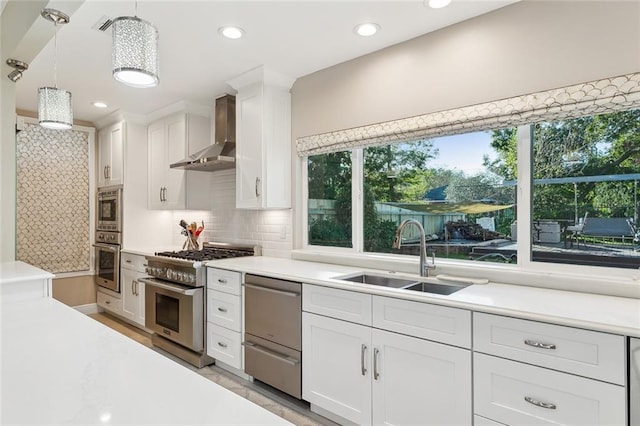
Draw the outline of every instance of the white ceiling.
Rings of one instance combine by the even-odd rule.
[[[71,91],[73,95],[74,118],[93,122],[116,110],[146,115],[180,100],[212,105],[216,96],[234,92],[225,82],[248,70],[264,64],[277,71],[296,78],[500,8],[518,0],[455,0],[445,9],[431,9],[420,0],[397,1],[311,1],[307,0],[287,1],[144,1],[138,1],[138,16],[153,23],[159,30],[160,66],[160,85],[154,88],[140,89],[129,87],[115,81],[111,75],[111,29],[101,32],[91,28],[105,16],[111,18],[134,15],[134,1],[88,0],[71,16],[70,23],[58,29],[58,87]],[[32,62],[17,86],[17,109],[37,111],[37,87],[53,84],[53,38]],[[353,28],[361,22],[376,22],[382,28],[377,35],[367,38],[354,35]],[[218,27],[237,24],[247,32],[243,38],[231,41],[218,35]],[[95,101],[104,101],[110,106],[106,109],[98,109],[90,104]]]

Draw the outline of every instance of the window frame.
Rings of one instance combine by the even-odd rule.
[[[568,275],[578,279],[582,277],[605,281],[616,280],[637,282],[640,278],[640,274],[634,275],[634,269],[544,262],[533,261],[532,256],[533,251],[531,230],[532,224],[533,168],[533,123],[517,126],[517,156],[518,172],[516,213],[518,238],[517,245],[517,264],[494,264],[442,258],[436,262],[444,267],[461,268],[482,271],[500,271],[521,272],[548,277],[551,282],[557,280],[560,286],[562,279]],[[302,167],[302,198],[301,202],[302,228],[301,251],[319,254],[347,256],[365,260],[369,259],[378,261],[385,260],[394,263],[417,262],[417,256],[363,252],[363,173],[364,161],[363,148],[355,148],[350,150],[352,157],[352,240],[352,248],[309,245],[308,240],[308,156],[301,157]],[[607,293],[606,288],[599,292]],[[376,269],[375,265],[371,268]]]

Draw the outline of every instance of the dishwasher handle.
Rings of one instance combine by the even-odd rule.
[[[281,354],[264,347],[251,342],[243,342],[242,344],[246,347],[262,353],[266,355],[276,359],[287,363],[291,365],[296,365],[300,363],[300,360]]]
[[[280,290],[253,284],[245,283],[244,285],[249,288],[261,291],[269,292],[273,293],[290,297],[300,297],[300,293],[283,290]]]

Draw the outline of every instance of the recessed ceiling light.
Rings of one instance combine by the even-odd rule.
[[[354,32],[359,35],[365,37],[374,36],[380,28],[381,27],[377,24],[373,23],[365,23],[357,25],[354,29]]]
[[[436,9],[443,8],[447,6],[451,3],[451,0],[428,0],[428,5],[432,8]]]
[[[108,105],[106,103],[98,101],[97,101],[92,103],[93,106],[99,108],[107,108]]]
[[[218,32],[223,36],[230,39],[238,39],[242,37],[245,33],[245,32],[242,28],[233,26],[225,26],[227,27],[222,27],[218,29]]]

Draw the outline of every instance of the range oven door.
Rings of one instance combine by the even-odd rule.
[[[204,352],[204,288],[200,287],[194,288],[179,286],[166,281],[150,278],[141,279],[145,284],[145,326],[159,335],[163,337],[197,352]]]
[[[120,246],[115,244],[96,243],[94,244],[95,250],[96,272],[96,284],[101,287],[105,288],[118,293],[120,292],[120,281],[119,277],[120,273]]]

